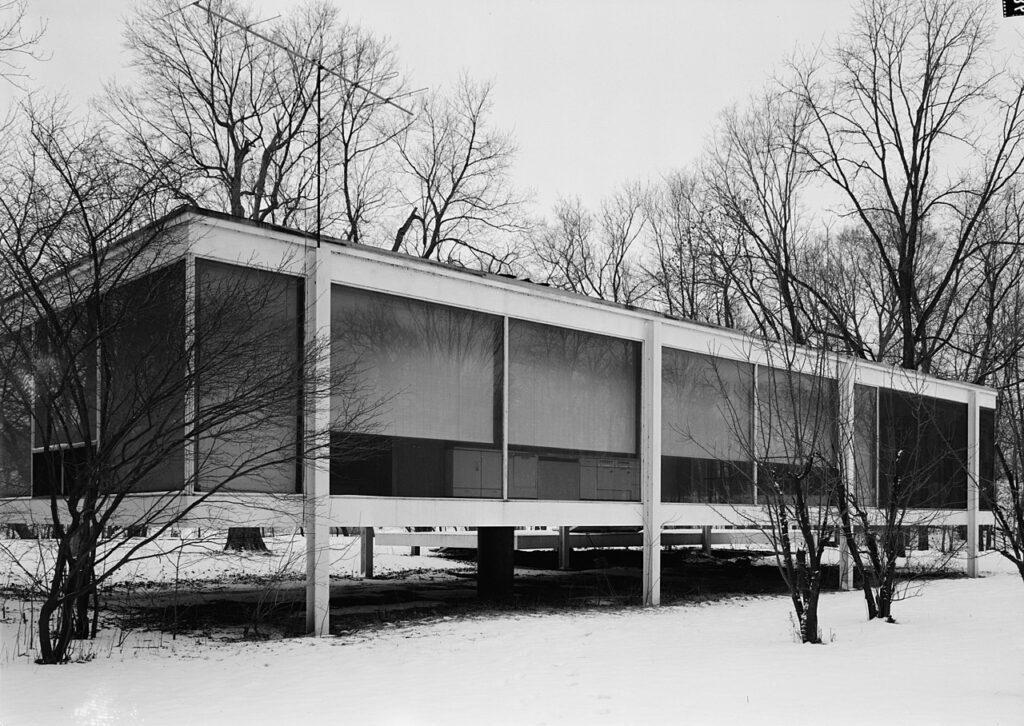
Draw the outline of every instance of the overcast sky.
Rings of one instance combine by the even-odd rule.
[[[542,211],[558,196],[579,196],[591,204],[625,180],[652,178],[691,162],[698,154],[718,112],[757,90],[798,44],[808,48],[842,33],[852,15],[851,3],[825,0],[635,0],[505,0],[338,0],[342,13],[352,22],[392,39],[413,87],[443,87],[452,83],[464,69],[474,78],[494,81],[494,125],[512,131],[519,145],[515,175],[518,186],[534,192]],[[51,60],[32,66],[34,85],[52,93],[64,89],[80,103],[127,64],[121,49],[121,18],[130,12],[133,2],[109,0],[27,0],[32,19],[44,18],[49,22],[43,45]],[[258,0],[267,18],[295,3],[284,0]]]

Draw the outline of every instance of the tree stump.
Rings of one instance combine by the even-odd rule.
[[[21,539],[39,539],[33,528],[30,525],[22,523],[11,523],[7,526]]]
[[[228,529],[227,541],[225,546],[225,550],[264,552],[269,551],[263,539],[261,529],[257,527],[233,527]]]

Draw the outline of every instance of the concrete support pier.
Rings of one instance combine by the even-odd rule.
[[[364,527],[360,529],[360,561],[362,573],[364,578],[373,578],[374,574],[374,531],[373,527]]]
[[[560,570],[567,570],[571,569],[571,556],[572,548],[570,538],[571,527],[565,526],[561,526],[559,529],[558,554]]]
[[[514,527],[480,527],[477,531],[477,580],[478,596],[482,599],[500,601],[512,599],[514,583]]]

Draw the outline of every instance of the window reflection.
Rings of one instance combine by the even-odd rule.
[[[819,376],[765,366],[758,369],[758,416],[755,446],[758,463],[759,494],[763,488],[785,498],[794,497],[800,490],[809,504],[834,503],[834,490],[838,475],[838,386],[836,381]]]
[[[707,355],[666,348],[662,354],[662,501],[752,504],[754,500],[750,446],[753,402],[752,398],[753,368],[751,364],[717,358]]]
[[[197,308],[196,313],[199,424],[202,432],[197,443],[197,489],[208,490],[289,493],[300,491],[299,461],[301,400],[300,369],[302,356],[303,280],[274,272],[197,259],[196,266]]]
[[[639,344],[631,341],[518,320],[509,321],[509,463],[510,497],[517,498],[559,500],[619,500],[638,501],[640,497],[638,449]]]
[[[966,505],[967,479],[967,405],[928,397],[882,389],[879,393],[879,502],[884,507],[893,497],[898,506],[916,508],[937,508],[964,509]]]
[[[500,434],[502,370],[502,319],[466,310],[336,285],[332,287],[332,428],[331,494],[430,497],[502,497]]]

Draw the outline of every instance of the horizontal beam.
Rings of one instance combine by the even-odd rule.
[[[433,548],[476,548],[476,531],[458,532],[381,532],[376,534],[375,543],[382,546],[415,546]],[[639,547],[642,543],[642,534],[638,532],[571,532],[569,545],[574,549],[613,547]],[[559,545],[559,532],[555,530],[523,530],[515,532],[515,550],[553,550]],[[768,540],[764,533],[757,530],[712,530],[711,545],[769,545]],[[703,541],[701,530],[677,531],[668,530],[662,533],[660,540],[663,546],[701,545]]]
[[[387,527],[424,526],[519,526],[643,526],[641,503],[631,502],[452,499],[334,496],[330,498],[328,526],[364,526]],[[303,496],[248,493],[217,493],[202,501],[196,496],[168,494],[139,494],[126,497],[110,523],[116,526],[125,526],[139,522],[158,524],[178,519],[185,525],[218,528],[233,526],[302,527]],[[659,507],[663,527],[723,526],[753,527],[765,515],[761,507],[717,504],[665,504]],[[0,523],[46,523],[50,521],[50,501],[46,498],[0,498]],[[907,526],[958,526],[968,524],[965,510],[909,510],[903,523]],[[993,517],[990,511],[979,511],[978,525],[993,525]],[[882,524],[884,514],[881,510],[871,511],[871,521]],[[63,502],[59,502],[61,517],[67,516]]]

